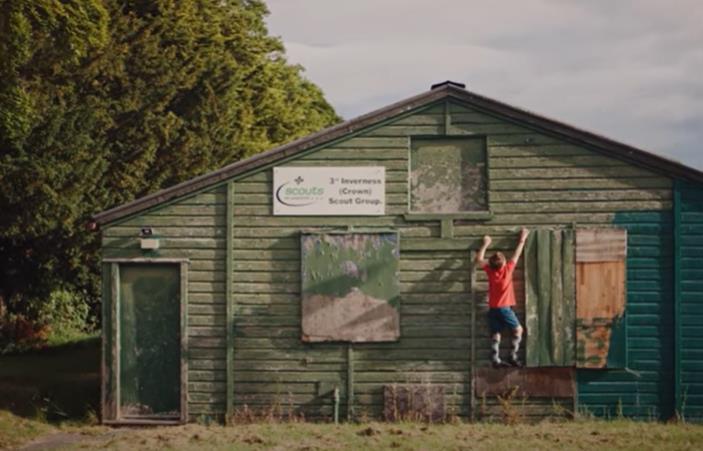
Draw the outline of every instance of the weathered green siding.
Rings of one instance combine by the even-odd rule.
[[[225,209],[226,187],[219,187],[112,225],[102,231],[103,258],[137,258],[144,257],[167,258],[186,258],[190,260],[188,275],[188,374],[188,411],[192,420],[202,415],[225,414],[226,353],[225,338]],[[139,239],[140,227],[151,226],[160,242],[159,250],[145,252],[140,249]]]
[[[339,386],[346,401],[348,356],[353,355],[354,415],[380,417],[382,409],[383,384],[415,382],[445,385],[448,412],[468,417],[470,400],[471,289],[469,267],[469,250],[478,248],[481,237],[488,232],[494,237],[495,249],[512,250],[520,226],[611,225],[621,210],[671,210],[671,181],[650,172],[474,110],[450,103],[447,115],[442,103],[285,163],[291,166],[338,166],[385,165],[387,172],[387,216],[378,217],[272,217],[271,169],[265,170],[235,181],[233,280],[235,309],[234,408],[267,407],[274,404],[301,408],[310,417],[331,415],[331,396],[316,396]],[[349,226],[398,228],[401,236],[401,337],[398,343],[353,345],[353,352],[349,354],[345,344],[305,344],[300,341],[300,268],[299,233],[302,228]],[[488,143],[490,200],[494,217],[488,221],[456,221],[451,230],[455,238],[441,238],[440,221],[406,222],[409,135],[442,135],[446,132],[453,135],[485,134]],[[484,302],[477,306],[476,327],[477,366],[489,364],[489,345]],[[550,399],[528,399],[525,413],[537,415],[555,412]],[[524,319],[524,287],[517,282],[518,314]],[[484,299],[487,282],[482,271],[478,272],[476,289]],[[485,414],[499,414],[494,400],[486,400]],[[521,265],[515,275],[521,279]]]
[[[679,187],[680,199],[680,280],[680,328],[679,332],[680,346],[679,353],[680,359],[680,405],[679,409],[686,419],[703,420],[703,224],[703,186],[681,183]]]
[[[601,416],[623,415],[645,419],[669,418],[673,413],[673,296],[673,219],[671,211],[622,212],[615,216],[613,224],[628,229],[626,328],[627,334],[627,370],[578,370],[579,407],[582,411]]]
[[[188,294],[189,377],[188,396],[190,418],[227,412],[228,380],[234,409],[269,410],[295,408],[310,418],[332,418],[332,389],[341,388],[342,410],[358,417],[381,417],[384,385],[395,383],[426,383],[443,385],[449,414],[470,416],[471,336],[475,336],[476,366],[488,366],[490,352],[485,299],[488,282],[482,270],[475,273],[476,286],[471,287],[470,251],[478,248],[483,234],[494,236],[493,250],[513,251],[519,228],[625,225],[629,231],[628,282],[628,361],[639,376],[623,371],[579,371],[579,403],[597,412],[614,412],[620,402],[625,414],[645,417],[661,415],[672,408],[672,261],[671,254],[672,180],[462,105],[441,102],[281,163],[290,166],[386,166],[386,215],[378,217],[277,217],[272,215],[272,170],[268,168],[234,180],[232,214],[227,218],[227,186],[220,186],[106,227],[103,232],[104,258],[152,256],[190,258]],[[300,230],[350,227],[397,229],[400,234],[400,341],[374,344],[302,343],[301,333]],[[414,136],[485,136],[489,168],[488,195],[493,216],[491,220],[420,221],[407,219],[410,137]],[[703,396],[695,380],[700,379],[700,332],[688,322],[691,367],[683,375],[689,386],[689,403]],[[146,254],[139,249],[139,226],[151,226],[160,238],[161,249]],[[526,399],[523,414],[538,416],[558,412],[550,398]],[[477,419],[501,415],[496,399],[475,399]],[[515,271],[518,316],[524,321],[523,262]],[[233,326],[231,371],[227,372],[227,319]],[[686,275],[697,276],[693,251],[686,251],[691,265]],[[472,292],[477,292],[476,321],[472,327]],[[689,284],[694,311],[698,284]],[[353,404],[346,407],[348,387],[353,389]],[[227,227],[232,229],[231,249],[227,249]],[[229,308],[226,284],[232,286]],[[700,212],[687,215],[700,222]],[[226,267],[232,268],[228,283]]]

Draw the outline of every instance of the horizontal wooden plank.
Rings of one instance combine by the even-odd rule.
[[[600,176],[591,178],[561,178],[557,177],[550,179],[531,178],[527,179],[511,179],[499,180],[491,179],[491,190],[497,191],[502,190],[508,190],[512,191],[519,190],[527,191],[538,190],[587,189],[633,189],[656,188],[671,188],[671,180],[658,177],[616,178]]]
[[[626,210],[670,210],[672,207],[672,201],[654,200],[622,201],[618,200],[612,201],[584,201],[577,202],[530,202],[498,203],[492,204],[491,209],[494,214],[527,212],[536,213],[557,213],[580,212],[616,212]]]
[[[187,216],[165,215],[154,215],[146,214],[138,216],[121,223],[122,226],[126,226],[173,227],[187,227],[191,226],[208,227],[225,227],[225,215]]]
[[[585,148],[570,144],[562,143],[540,145],[518,144],[511,146],[489,146],[488,149],[491,157],[501,158],[522,157],[547,157],[551,156],[555,157],[588,156],[597,155],[596,153]]]
[[[494,134],[487,137],[488,147],[525,145],[542,145],[546,144],[553,145],[562,143],[559,139],[550,137],[542,134],[532,133],[524,133],[520,134],[510,134],[502,135]]]
[[[589,155],[559,156],[499,157],[493,155],[490,162],[491,168],[524,168],[575,167],[604,166],[619,167],[628,166],[627,163],[600,155],[594,154]]]
[[[338,148],[399,148],[408,149],[408,136],[394,137],[365,137],[355,137],[335,144],[334,146]]]
[[[364,133],[364,137],[405,137],[415,135],[444,135],[444,124],[429,125],[425,125],[411,124],[413,125],[397,124],[394,123],[368,131]]]
[[[398,125],[443,125],[445,120],[445,115],[443,111],[434,113],[426,112],[415,113],[391,122],[391,125],[397,126]]]
[[[639,189],[617,190],[580,190],[576,191],[558,190],[530,191],[497,191],[491,193],[491,200],[492,204],[499,202],[526,202],[563,201],[634,201],[671,200],[672,194],[671,190],[665,189],[657,189],[645,190]]]
[[[154,210],[149,213],[149,216],[223,216],[226,208],[224,204],[211,205],[189,205],[178,203],[168,205]]]
[[[300,254],[299,248],[295,250],[234,250],[234,259],[239,261],[250,260],[299,260]]]
[[[489,140],[493,143],[499,142],[501,136],[510,135],[517,135],[521,136],[530,135],[532,132],[527,128],[504,122],[483,123],[465,122],[466,121],[456,122],[452,121],[450,131],[452,135],[470,135],[474,134],[481,135],[488,135]]]
[[[189,298],[188,300],[190,304],[225,304],[225,293],[223,292],[221,293],[189,293]]]
[[[404,148],[403,149],[395,148],[377,148],[373,149],[361,148],[338,148],[331,146],[306,155],[300,158],[301,162],[309,159],[316,160],[407,160],[408,154],[408,150]]]
[[[188,250],[195,249],[224,249],[225,242],[224,238],[158,238],[159,242],[159,250],[170,249],[184,249]],[[102,241],[103,246],[109,248],[140,249],[140,239],[137,237],[104,237]]]
[[[174,258],[194,260],[208,260],[206,261],[222,260],[225,256],[225,249],[205,249],[173,248],[171,249],[160,249],[149,253],[149,257],[154,258]],[[102,249],[103,255],[103,259],[114,258],[144,258],[144,252],[140,249],[133,246],[123,248],[105,247]]]
[[[652,177],[653,175],[650,171],[633,166],[614,167],[610,166],[593,166],[589,167],[581,167],[573,168],[569,167],[549,168],[511,169],[504,168],[496,169],[491,168],[489,171],[489,176],[492,182],[500,180],[537,179],[551,179],[586,178],[619,178],[642,177]]]
[[[400,160],[390,160],[386,159],[376,160],[341,160],[319,159],[313,159],[311,156],[305,159],[298,159],[285,163],[282,167],[364,167],[368,166],[379,167],[385,167],[387,176],[394,171],[407,171],[408,167],[408,163],[406,159]]]
[[[420,260],[416,259],[410,260],[401,257],[401,259],[399,263],[401,272],[410,271],[419,271],[444,270],[462,270],[467,271],[470,265],[468,256],[465,258],[454,258],[434,259]]]
[[[177,226],[163,226],[165,227],[152,228],[155,237],[160,238],[219,238],[225,236],[225,227],[217,227],[185,226],[181,227]],[[139,239],[142,226],[120,226],[109,227],[103,230],[103,236],[112,238],[121,237],[127,237],[135,239]]]
[[[481,113],[474,111],[469,111],[465,110],[460,112],[451,112],[450,117],[451,124],[492,124],[505,123],[500,119],[490,115]]]

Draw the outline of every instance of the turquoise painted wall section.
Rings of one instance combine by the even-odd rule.
[[[681,244],[680,299],[681,327],[679,333],[681,343],[679,351],[680,358],[681,412],[686,420],[703,420],[703,326],[703,276],[703,185],[680,183],[679,188],[681,204],[681,225],[680,232]]]
[[[671,211],[653,211],[649,212],[623,212],[616,214],[613,223],[628,230],[627,287],[626,319],[627,323],[627,370],[577,370],[579,409],[600,416],[612,417],[620,414],[641,419],[653,419],[668,418],[673,414],[673,292],[673,219]]]

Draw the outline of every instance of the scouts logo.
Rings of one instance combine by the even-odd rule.
[[[311,205],[321,200],[324,193],[324,188],[316,186],[305,184],[305,180],[301,175],[294,179],[283,183],[277,189],[275,194],[277,199],[281,204],[292,207],[301,207]]]

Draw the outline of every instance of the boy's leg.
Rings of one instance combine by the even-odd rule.
[[[518,363],[518,353],[520,346],[521,341],[523,332],[523,327],[519,326],[511,331],[513,335],[511,342],[512,346],[511,350],[510,359],[511,363]]]
[[[492,353],[491,356],[491,360],[494,365],[501,365],[501,360],[499,356],[499,352],[501,337],[501,333],[495,333],[491,335],[492,342],[491,343],[491,349]]]
[[[503,325],[500,316],[500,311],[497,309],[489,309],[488,313],[489,327],[491,335],[491,360],[493,365],[497,366],[502,364],[499,354],[499,350],[501,338],[501,332]]]
[[[511,348],[511,353],[508,362],[509,363],[514,366],[521,366],[518,359],[518,354],[523,333],[523,329],[517,317],[512,309],[506,309],[504,312],[504,320],[506,324],[512,331]]]

